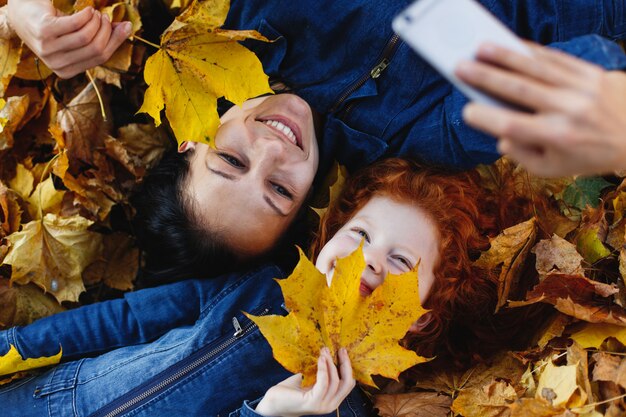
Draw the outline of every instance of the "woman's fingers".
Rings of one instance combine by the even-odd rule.
[[[50,47],[52,53],[63,51],[72,51],[83,47],[87,45],[98,35],[100,31],[105,30],[106,26],[103,20],[103,15],[99,12],[95,12],[91,20],[81,28],[77,30],[58,37]]]
[[[555,66],[553,72],[566,72],[570,74],[576,74],[576,78],[579,82],[583,82],[593,76],[598,76],[602,74],[603,69],[597,65],[583,60],[556,49],[542,46],[531,42],[526,42],[536,56]],[[569,86],[580,87],[580,85],[571,85]]]
[[[90,22],[96,11],[91,7],[87,7],[79,12],[69,15],[57,15],[53,18],[46,20],[41,29],[41,35],[49,38],[51,37],[56,38],[74,32],[78,31],[82,28],[89,22]]]

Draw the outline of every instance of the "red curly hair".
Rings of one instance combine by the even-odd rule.
[[[437,343],[442,342],[453,355],[455,349],[446,343],[446,336],[450,321],[462,314],[464,321],[485,312],[476,306],[491,306],[495,296],[495,281],[488,271],[480,270],[473,266],[473,261],[480,252],[488,246],[489,242],[484,232],[494,229],[493,216],[488,215],[479,208],[483,190],[477,185],[474,173],[449,174],[430,168],[423,167],[414,162],[398,158],[390,158],[376,163],[363,169],[349,178],[339,198],[331,204],[320,225],[319,232],[312,245],[311,254],[314,260],[325,244],[346,223],[374,196],[386,196],[400,202],[413,204],[426,212],[439,231],[439,259],[434,268],[435,280],[424,306],[431,310],[422,320],[422,330],[415,334],[408,335],[404,343],[423,354],[431,354]]]

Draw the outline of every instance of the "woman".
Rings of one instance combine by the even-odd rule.
[[[29,326],[0,332],[0,352],[4,354],[12,343],[24,357],[49,356],[58,353],[60,343],[66,362],[39,376],[15,382],[0,390],[4,415],[45,415],[47,409],[56,410],[63,415],[166,415],[175,410],[181,415],[251,415],[258,402],[240,402],[263,397],[258,414],[278,415],[323,414],[340,403],[340,415],[371,415],[360,391],[356,389],[342,402],[353,383],[349,371],[349,359],[344,356],[341,376],[328,362],[325,352],[319,362],[327,368],[326,381],[337,390],[315,398],[310,404],[326,404],[321,408],[309,408],[303,401],[323,390],[301,391],[297,377],[292,377],[274,361],[270,348],[241,310],[256,314],[285,314],[279,289],[271,278],[284,275],[277,267],[270,265],[245,274],[233,274],[210,281],[191,280],[127,294],[124,299],[95,304],[38,321]],[[420,352],[445,352],[447,327],[460,315],[469,323],[488,320],[495,300],[495,284],[487,271],[479,271],[472,267],[471,254],[488,243],[478,226],[491,227],[491,220],[479,210],[480,191],[468,174],[453,176],[423,169],[407,160],[393,159],[379,162],[352,177],[339,199],[330,209],[322,225],[314,251],[318,252],[316,266],[322,272],[332,274],[333,260],[349,253],[364,239],[364,255],[368,266],[362,277],[361,295],[366,296],[382,282],[387,272],[397,273],[413,269],[419,260],[420,299],[431,311],[411,328],[406,343],[416,345]]]

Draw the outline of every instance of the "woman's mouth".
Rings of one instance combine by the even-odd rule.
[[[301,133],[297,124],[287,118],[280,116],[269,116],[257,119],[257,120],[267,125],[290,143],[298,147],[303,150]]]

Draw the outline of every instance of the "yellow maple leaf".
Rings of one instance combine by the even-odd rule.
[[[144,72],[144,77],[149,87],[145,93],[143,105],[138,111],[147,113],[154,119],[157,126],[161,123],[160,113],[163,108],[178,142],[195,141],[212,144],[219,124],[219,116],[217,112],[217,99],[222,96],[239,106],[249,98],[272,92],[257,56],[236,41],[248,39],[268,40],[255,31],[235,31],[218,29],[225,20],[229,7],[229,0],[197,0],[162,34],[160,50],[148,59]]]
[[[59,353],[53,356],[36,358],[28,358],[24,359],[13,345],[10,345],[10,349],[6,355],[0,356],[0,375],[6,375],[18,372],[42,367],[57,364],[60,362],[62,355],[62,348],[60,348]]]
[[[603,323],[586,323],[583,328],[569,337],[584,348],[589,348],[600,349],[600,347],[607,338],[613,337],[626,345],[626,327],[613,324]]]
[[[20,39],[16,37],[6,36],[0,36],[0,97],[4,96],[9,83],[12,78],[16,73],[21,54],[22,48]],[[7,23],[0,21],[0,22],[0,26]],[[7,16],[0,15],[3,19]]]
[[[11,234],[7,238],[12,244],[10,249],[4,260],[4,264],[12,265],[11,281],[21,284],[32,282],[49,292],[60,302],[65,301],[78,301],[79,296],[85,289],[81,275],[84,269],[98,257],[102,250],[102,235],[87,230],[93,222],[77,215],[65,219],[48,212],[43,219],[30,222],[24,225],[22,231]]]
[[[320,348],[327,346],[334,358],[341,347],[347,348],[356,380],[367,385],[376,386],[371,378],[374,374],[396,379],[403,370],[427,360],[400,346],[397,342],[404,337],[411,324],[427,311],[420,306],[416,270],[400,275],[388,275],[383,284],[367,297],[361,296],[359,292],[360,279],[366,265],[361,247],[347,257],[338,259],[330,288],[324,274],[320,273],[301,251],[300,260],[293,272],[287,279],[279,280],[287,309],[291,312],[286,316],[268,316],[256,317],[248,315],[258,326],[272,347],[274,356],[286,369],[294,373],[303,373],[303,386],[314,384]]]

